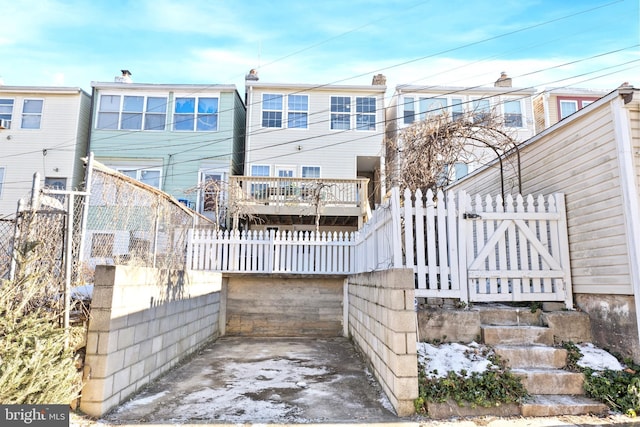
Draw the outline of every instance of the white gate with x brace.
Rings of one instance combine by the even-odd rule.
[[[429,190],[424,198],[419,190],[413,195],[406,189],[402,203],[403,228],[401,232],[404,251],[404,268],[413,268],[416,278],[416,296],[454,298],[467,302],[563,301],[568,309],[573,307],[564,194],[554,194],[546,198],[529,196],[507,196],[504,201],[501,196],[482,198],[478,196],[474,200],[464,192],[445,196],[441,191],[435,196]]]

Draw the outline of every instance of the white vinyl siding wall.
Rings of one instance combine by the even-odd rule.
[[[570,247],[573,287],[575,293],[612,294],[632,294],[625,223],[615,138],[610,107],[608,102],[587,115],[583,115],[521,148],[522,188],[524,194],[551,194],[557,192],[565,193]],[[464,189],[473,194],[494,194],[500,191],[499,167],[496,163],[491,168],[480,171],[452,186],[454,190]],[[515,155],[505,163],[505,192],[514,194],[518,191],[514,167]]]
[[[249,91],[247,132],[248,136],[247,171],[252,164],[284,164],[293,166],[297,177],[301,175],[301,166],[313,165],[321,167],[322,178],[356,178],[357,170],[356,157],[361,156],[383,156],[384,122],[384,93],[371,90],[341,90],[328,88],[327,90],[292,88],[256,87]],[[308,129],[287,128],[273,128],[265,129],[261,127],[262,116],[261,103],[263,93],[278,93],[283,95],[285,100],[289,92],[308,96],[309,105],[308,118]],[[352,117],[352,130],[331,130],[331,96],[344,96],[351,97],[352,116],[355,116],[356,97],[376,97],[376,131],[362,130],[355,130],[355,117]]]

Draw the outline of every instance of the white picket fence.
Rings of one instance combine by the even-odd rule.
[[[563,194],[555,194],[548,197],[499,197],[472,198],[464,192],[447,194],[406,190],[401,199],[399,189],[393,189],[388,199],[376,209],[371,219],[356,233],[335,234],[302,232],[228,232],[192,231],[188,248],[188,264],[191,268],[228,272],[316,274],[352,274],[396,268],[410,268],[415,272],[416,297],[457,298],[464,301],[563,301],[568,308],[573,306],[564,202]]]
[[[228,231],[192,230],[189,239],[187,258],[187,264],[192,269],[228,272],[264,273],[329,274],[354,274],[355,233],[326,233],[302,232]]]

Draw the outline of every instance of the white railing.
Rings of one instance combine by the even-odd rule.
[[[189,237],[187,264],[192,270],[205,270],[227,272],[258,273],[332,274],[354,274],[354,251],[355,233],[276,232],[255,231],[228,231],[192,230]]]
[[[569,309],[573,306],[564,198],[562,194],[555,194],[547,198],[517,197],[476,198],[474,203],[466,193],[448,194],[405,190],[402,200],[397,189],[393,189],[388,199],[375,210],[371,218],[357,233],[337,234],[298,232],[286,233],[193,231],[190,237],[188,263],[191,268],[227,272],[319,274],[352,274],[396,268],[410,268],[415,272],[416,297],[457,298],[464,301],[563,301]]]

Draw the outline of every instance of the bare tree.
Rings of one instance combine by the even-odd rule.
[[[390,151],[396,155],[390,163],[390,174],[394,185],[415,190],[419,188],[425,191],[430,188],[435,191],[448,185],[455,179],[454,168],[455,164],[482,164],[501,155],[507,150],[515,147],[515,140],[508,134],[502,117],[495,112],[476,114],[469,112],[452,118],[448,113],[431,115],[424,120],[415,123],[401,132],[399,138],[390,142]]]

